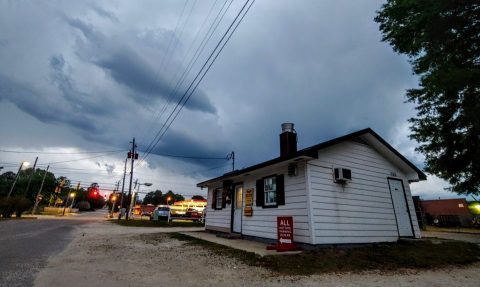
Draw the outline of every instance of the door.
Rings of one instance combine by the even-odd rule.
[[[233,225],[233,232],[240,233],[241,233],[242,229],[242,220],[243,200],[243,186],[241,185],[236,185],[234,191],[235,192],[234,197],[234,204]]]
[[[397,179],[388,179],[388,182],[391,194],[395,212],[398,230],[400,237],[413,237],[414,235],[409,211],[405,193],[402,181]]]

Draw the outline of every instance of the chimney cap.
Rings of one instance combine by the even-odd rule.
[[[282,123],[281,125],[282,129],[282,133],[285,132],[290,132],[294,133],[296,132],[294,128],[294,124],[292,123]]]

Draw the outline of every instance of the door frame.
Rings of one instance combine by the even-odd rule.
[[[230,230],[231,233],[242,234],[243,228],[243,182],[237,182],[233,184],[233,191],[232,198],[231,211]],[[238,186],[242,186],[242,204],[240,220],[240,232],[235,232],[233,231],[234,219],[234,214],[236,206],[236,187]]]
[[[394,177],[387,177],[387,183],[390,193],[392,204],[393,209],[395,217],[397,228],[397,232],[400,239],[400,237],[407,238],[415,238],[415,231],[413,226],[411,214],[406,194],[405,185],[404,187],[403,179]],[[412,232],[412,236],[401,236],[400,233],[398,224],[398,220],[395,209],[395,204],[393,200],[393,197],[391,189],[389,182],[389,180],[391,180],[400,181],[402,186],[404,198],[407,210],[407,212],[409,219],[410,225]]]

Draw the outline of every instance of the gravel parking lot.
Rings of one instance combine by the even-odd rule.
[[[99,222],[75,231],[75,238],[62,253],[50,259],[47,267],[40,272],[35,281],[35,286],[210,286],[301,286],[452,286],[477,286],[480,279],[480,263],[464,268],[451,268],[421,271],[409,270],[399,270],[395,272],[371,272],[334,274],[303,276],[282,276],[260,267],[251,267],[232,258],[215,254],[210,251],[172,238],[163,232],[174,230],[166,228],[128,228],[105,222]]]

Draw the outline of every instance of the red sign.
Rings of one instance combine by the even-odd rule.
[[[296,247],[293,242],[293,217],[289,216],[291,217],[277,217],[277,250],[280,251],[294,250]]]

